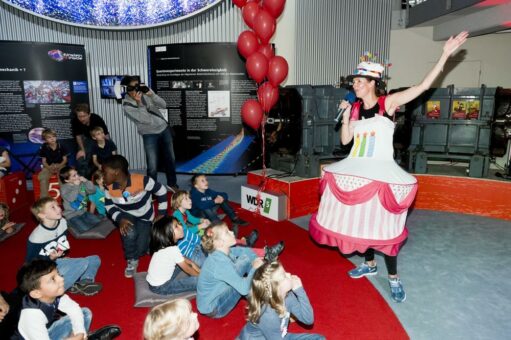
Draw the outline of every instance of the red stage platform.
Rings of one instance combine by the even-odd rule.
[[[511,204],[508,196],[511,191],[511,182],[477,178],[435,175],[414,175],[418,180],[418,192],[413,207],[419,209],[443,211],[475,215],[506,220],[511,220]],[[319,178],[307,178],[294,177],[270,178],[283,172],[267,169],[267,182],[265,190],[285,193],[288,198],[288,218],[293,218],[313,213],[317,211],[319,204]],[[260,187],[262,179],[261,170],[248,173],[246,182]]]
[[[310,214],[316,211],[319,204],[319,178],[305,178],[294,176],[276,177],[285,173],[271,169],[266,169],[266,184],[264,188],[265,191],[271,191],[277,193],[282,193],[286,195],[288,199],[287,210],[288,208],[288,219],[294,218]],[[259,187],[263,184],[262,169],[257,171],[249,172],[247,176],[247,184],[253,185]]]
[[[507,220],[511,220],[511,204],[508,196],[511,192],[511,182],[477,178],[433,175],[414,175],[418,180],[418,192],[415,200],[414,207],[418,209],[434,210],[476,215],[489,217]]]
[[[0,202],[6,202],[12,212],[26,207],[29,203],[25,175],[23,172],[15,172],[5,176],[0,179]]]

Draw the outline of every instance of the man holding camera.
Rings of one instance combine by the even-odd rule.
[[[174,159],[173,140],[171,128],[163,117],[159,109],[166,109],[166,102],[149,88],[139,82],[138,77],[130,76],[125,76],[121,82],[121,86],[126,86],[126,95],[122,103],[124,112],[128,118],[136,124],[138,132],[142,136],[146,155],[147,167],[147,175],[157,182],[158,159],[158,155],[162,154],[165,158],[164,163],[168,189],[174,192],[177,188],[177,182]]]

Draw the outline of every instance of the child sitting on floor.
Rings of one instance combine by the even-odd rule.
[[[16,223],[9,220],[10,216],[10,211],[8,205],[0,201],[0,242],[11,236],[20,230],[24,225],[24,223]]]
[[[248,294],[253,275],[256,269],[262,265],[264,261],[249,247],[234,247],[236,240],[232,231],[230,231],[225,223],[221,222],[208,227],[202,239],[202,246],[209,254],[201,268],[197,288],[197,307],[201,313],[214,318],[221,318],[228,314],[235,306],[242,297]],[[274,261],[285,247],[282,241],[271,247],[264,247],[264,259],[270,262]]]
[[[268,262],[264,264],[256,270],[252,280],[250,293],[248,297],[248,321],[242,330],[239,338],[240,340],[257,339],[298,339],[321,340],[326,339],[324,336],[316,334],[299,334],[287,333],[289,323],[291,315],[300,322],[307,325],[312,325],[314,321],[313,310],[307,295],[303,288],[302,283],[299,277],[286,272],[280,262],[277,261],[273,262]]]
[[[202,247],[201,242],[201,238],[196,234],[192,232],[187,228],[183,228],[179,222],[173,226],[174,230],[175,240],[176,241],[180,251],[183,256],[191,260],[200,267],[201,267],[206,257],[206,255]],[[177,237],[178,235],[182,235],[181,237]]]
[[[78,174],[78,172],[72,167],[66,166],[60,170],[61,189],[61,195],[64,207],[64,215],[71,227],[75,228],[80,233],[86,232],[98,225],[102,221],[99,217],[87,211],[88,199],[88,195],[95,193],[96,189],[93,183]]]
[[[168,301],[153,308],[146,317],[144,324],[144,340],[193,340],[193,335],[199,329],[198,314],[193,312],[191,304],[187,299],[177,299],[176,300]]]
[[[182,238],[176,240],[183,256],[190,258],[193,261],[200,267],[204,261],[206,256],[202,248],[200,237],[197,235],[203,235],[203,229],[210,225],[210,221],[206,219],[200,219],[190,214],[191,202],[189,195],[186,191],[178,190],[172,196],[172,205],[175,210],[173,216],[177,218],[180,224],[184,229]],[[258,231],[254,229],[248,236],[237,240],[237,244],[252,247],[258,239]],[[237,228],[233,231],[236,238],[237,236]],[[198,222],[201,224],[192,224]]]
[[[21,291],[26,294],[23,299],[17,331],[15,337],[29,340],[52,339],[72,339],[105,340],[112,339],[120,335],[121,331],[119,327],[115,325],[106,326],[94,332],[87,334],[90,326],[92,314],[88,308],[82,308],[65,293],[64,278],[60,275],[54,262],[46,260],[37,259],[21,267],[17,277]]]
[[[175,294],[184,292],[195,291],[197,284],[197,277],[200,271],[199,267],[192,261],[182,255],[176,243],[177,239],[183,238],[183,228],[176,228],[178,221],[173,217],[163,217],[154,223],[152,230],[152,236],[150,246],[150,250],[152,255],[146,279],[152,292],[163,295]],[[188,276],[180,278],[176,276],[183,270]],[[177,270],[177,265],[182,270]]]
[[[89,212],[93,213],[97,210],[98,215],[102,217],[106,217],[105,202],[105,193],[103,183],[103,176],[102,171],[98,170],[93,173],[92,178],[92,182],[95,186],[96,190],[94,194],[89,194],[90,205]]]
[[[172,207],[174,210],[173,215],[180,223],[183,227],[200,236],[204,235],[203,234],[203,230],[210,225],[210,220],[203,218],[199,218],[192,215],[189,210],[192,208],[192,202],[189,195],[187,191],[177,190],[172,196]]]
[[[12,233],[14,230],[15,223],[10,221],[9,220],[10,215],[9,210],[10,212],[8,205],[2,202],[0,202],[0,230],[6,233]]]
[[[5,236],[5,234],[10,234],[14,232],[15,223],[10,221],[9,220],[9,209],[8,205],[2,202],[0,202],[0,239],[2,239],[2,236]]]
[[[217,209],[220,207],[231,220],[233,224],[245,226],[249,223],[237,217],[233,209],[228,202],[228,195],[224,192],[217,192],[209,188],[209,185],[206,176],[202,174],[197,174],[192,176],[191,183],[192,181],[192,188],[190,192],[192,203],[192,209],[191,213],[196,216],[204,217],[208,219],[212,222],[220,222],[220,219],[217,213]]]
[[[31,210],[40,223],[32,232],[29,237],[27,244],[27,253],[25,263],[37,258],[49,259],[55,262],[59,272],[64,278],[64,289],[70,292],[88,296],[97,294],[101,290],[102,285],[94,281],[101,262],[99,256],[94,255],[83,258],[71,258],[63,256],[70,248],[70,244],[67,238],[67,222],[62,216],[62,210],[55,199],[48,197],[40,199],[34,203]]]

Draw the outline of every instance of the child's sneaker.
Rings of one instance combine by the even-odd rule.
[[[401,280],[398,278],[389,278],[389,283],[391,291],[391,295],[392,299],[396,302],[404,302],[406,299],[406,294],[403,287]]]
[[[241,219],[238,217],[236,217],[233,221],[232,219],[232,223],[238,225],[242,226],[246,226],[249,225],[249,222],[246,221]]]
[[[279,254],[283,251],[284,247],[284,241],[281,241],[276,244],[272,246],[265,246],[264,249],[265,250],[264,261],[269,263],[273,262],[278,258]]]
[[[132,278],[137,269],[138,265],[138,260],[128,260],[127,263],[124,274],[126,278]]]
[[[253,247],[253,246],[257,240],[259,235],[259,233],[255,228],[249,235],[245,237],[246,245],[249,247]]]
[[[73,286],[68,289],[69,294],[70,293],[79,294],[86,296],[91,296],[95,295],[101,291],[102,287],[101,283],[94,282],[91,280],[85,279],[75,283]]]
[[[350,277],[355,279],[360,278],[366,276],[376,275],[377,273],[377,267],[376,265],[372,267],[367,264],[367,263],[364,262],[357,267],[356,268],[349,271],[348,274]]]
[[[108,325],[89,333],[87,337],[88,340],[107,340],[113,339],[117,337],[121,334],[121,329],[119,326],[115,325]]]

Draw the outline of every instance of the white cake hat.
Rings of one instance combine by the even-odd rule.
[[[382,75],[384,71],[384,67],[382,64],[370,61],[363,61],[358,64],[357,69],[353,73],[346,78],[350,81],[357,77],[362,77],[378,81],[382,81]]]

